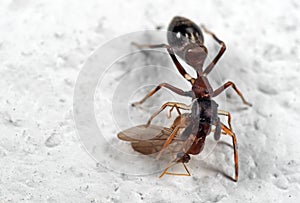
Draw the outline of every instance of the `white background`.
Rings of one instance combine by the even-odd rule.
[[[30,201],[38,202],[206,202],[300,202],[300,135],[299,131],[300,109],[300,48],[300,4],[297,0],[277,1],[272,0],[236,1],[205,0],[185,1],[139,1],[111,1],[83,0],[64,1],[2,0],[0,4],[0,168],[0,202],[9,202]],[[237,184],[223,176],[222,172],[233,176],[233,163],[232,148],[222,144],[205,160],[193,159],[189,165],[193,177],[167,177],[158,180],[157,174],[142,177],[121,175],[106,170],[88,155],[77,136],[72,113],[73,92],[78,74],[84,62],[99,45],[123,34],[161,26],[165,29],[172,18],[177,15],[185,16],[200,24],[204,24],[226,43],[227,49],[218,66],[223,81],[233,80],[243,92],[245,96],[255,106],[246,109],[232,90],[228,90],[228,102],[226,109],[233,114],[233,126],[238,137],[240,165],[240,180]],[[218,47],[215,43],[209,51],[212,56],[217,53]],[[211,37],[205,36],[207,42],[213,45]],[[198,167],[201,163],[211,170]],[[231,144],[230,139],[223,140]]]

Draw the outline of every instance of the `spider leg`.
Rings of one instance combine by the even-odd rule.
[[[218,38],[216,36],[214,33],[206,29],[204,25],[201,26],[204,32],[212,36],[217,42],[218,43],[221,45],[221,48],[217,55],[213,60],[206,68],[203,73],[205,74],[203,75],[205,75],[209,74],[221,57],[224,53],[226,49],[226,47],[225,43]]]
[[[230,87],[232,87],[235,91],[240,97],[245,105],[252,106],[252,104],[246,101],[241,92],[240,91],[233,82],[229,81],[227,82],[223,85],[217,89],[213,92],[212,97],[218,96],[221,93],[227,88]]]
[[[232,137],[233,146],[234,150],[234,155],[235,171],[235,176],[234,180],[237,181],[238,179],[238,157],[237,142],[235,134],[228,128],[222,123],[221,124],[221,129],[223,130],[222,134],[228,135]]]
[[[227,116],[228,120],[227,122],[228,122],[229,129],[232,131],[233,130],[231,124],[231,114],[229,112],[222,110],[218,110],[218,114],[221,115]]]
[[[154,45],[146,44],[140,44],[133,42],[132,44],[138,48],[140,49],[145,48],[152,48],[150,49],[159,48],[166,48],[173,62],[182,76],[192,84],[194,83],[195,79],[190,76],[185,70],[182,65],[181,65],[176,57],[174,52],[171,46],[166,44],[158,44]]]
[[[192,97],[192,92],[190,91],[184,91],[167,83],[164,83],[160,84],[149,92],[145,97],[144,95],[144,98],[137,102],[132,103],[132,106],[136,106],[140,105],[146,101],[147,99],[153,95],[163,87],[164,87],[174,92],[179,95],[184,96]]]

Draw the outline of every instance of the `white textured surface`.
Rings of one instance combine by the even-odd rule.
[[[242,1],[226,2],[218,0],[194,1],[120,1],[75,0],[71,1],[50,0],[46,1],[2,0],[0,4],[0,133],[0,202],[34,201],[63,202],[220,202],[300,202],[300,135],[299,131],[300,109],[300,14],[300,4],[297,0],[277,1]],[[83,63],[94,49],[108,40],[123,34],[144,29],[152,29],[159,24],[165,28],[174,15],[185,16],[210,28],[226,43],[228,48],[218,67],[224,81],[229,79],[235,82],[254,106],[246,111],[237,96],[231,91],[227,109],[233,113],[233,126],[238,136],[240,163],[240,179],[237,184],[222,176],[218,171],[208,172],[203,176],[204,170],[197,165],[204,164],[208,171],[217,170],[222,171],[229,175],[233,175],[232,150],[227,146],[221,146],[205,161],[193,161],[189,164],[193,177],[189,178],[167,177],[160,181],[156,175],[139,177],[121,176],[107,171],[97,164],[82,148],[76,133],[72,113],[73,91],[77,76]],[[214,45],[210,51],[212,55],[218,50]],[[223,139],[229,144],[231,140]],[[206,36],[206,41],[212,40]]]

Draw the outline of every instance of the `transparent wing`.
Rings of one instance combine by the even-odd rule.
[[[146,125],[140,125],[125,130],[121,132],[118,134],[118,138],[122,140],[131,142],[132,148],[136,151],[143,154],[148,155],[153,154],[159,152],[162,148],[165,142],[172,132],[174,130],[171,128],[166,128],[161,126],[151,125],[147,127]],[[169,146],[169,148],[172,152],[176,152],[180,151],[183,140],[180,139],[178,135],[173,139],[173,140]]]

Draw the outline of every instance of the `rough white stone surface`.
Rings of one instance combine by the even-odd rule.
[[[193,202],[300,202],[300,135],[299,130],[300,108],[300,4],[298,0],[232,1],[210,0],[180,1],[168,0],[162,1],[144,0],[121,1],[75,0],[71,1],[49,0],[42,1],[26,0],[2,0],[0,4],[0,187],[0,202]],[[84,150],[76,133],[72,112],[73,94],[77,76],[84,62],[99,45],[123,34],[159,26],[165,28],[174,15],[181,15],[204,24],[216,33],[226,44],[228,48],[218,66],[223,82],[230,79],[235,82],[254,107],[246,109],[232,90],[228,90],[228,104],[226,110],[231,111],[233,116],[233,126],[238,137],[240,165],[240,178],[237,184],[221,174],[233,175],[232,148],[222,144],[205,160],[192,159],[189,165],[193,177],[167,177],[158,180],[157,174],[139,177],[115,174],[103,168]],[[209,50],[212,55],[217,52],[219,46],[215,45]],[[213,44],[211,39],[206,35],[206,42]],[[229,144],[231,139],[223,139]]]

